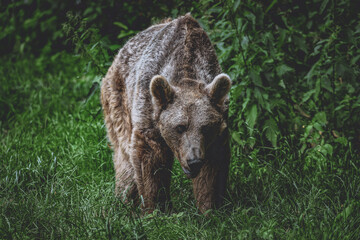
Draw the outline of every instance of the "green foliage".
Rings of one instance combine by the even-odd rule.
[[[215,1],[200,1],[205,14],[202,18],[210,32],[210,36],[217,47],[219,59],[225,71],[229,73],[234,83],[231,91],[230,116],[233,144],[233,151],[247,154],[259,147],[266,155],[267,149],[282,147],[285,142],[291,143],[292,148],[300,150],[300,156],[305,158],[304,169],[324,171],[328,166],[339,167],[329,163],[339,157],[343,151],[352,146],[359,151],[360,121],[360,110],[359,105],[360,97],[359,66],[360,52],[359,48],[360,36],[360,23],[356,20],[358,16],[353,1],[296,1],[268,2],[227,0],[219,2]],[[346,143],[339,139],[346,139]]]
[[[77,1],[43,0],[44,1],[32,0],[25,1],[6,1],[0,5],[0,20],[2,23],[0,27],[0,54],[34,54],[38,56],[42,54],[53,54],[61,50],[72,51],[73,46],[65,41],[68,37],[64,32],[62,28],[63,24],[74,23],[74,18],[83,23],[87,23],[87,33],[97,31],[102,40],[108,43],[112,43],[110,47],[112,51],[116,50],[131,36],[140,30],[147,28],[153,20],[181,14],[192,4],[187,2],[159,0],[158,1],[146,0],[124,0],[120,1],[108,0],[100,0],[95,2]],[[78,36],[83,40],[86,36]],[[81,32],[86,29],[76,29]],[[71,16],[69,20],[69,13]]]
[[[109,55],[111,50],[107,43],[106,39],[102,39],[97,28],[87,26],[87,21],[83,19],[78,15],[73,15],[70,11],[67,14],[68,21],[63,24],[63,29],[66,35],[75,47],[74,52],[76,54],[80,54],[82,58],[87,59],[88,61],[85,68],[85,74],[92,70],[97,74],[104,76],[107,70],[111,64],[111,59]]]

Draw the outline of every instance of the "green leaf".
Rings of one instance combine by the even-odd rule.
[[[337,138],[333,141],[339,143],[344,146],[347,146],[348,142],[348,140],[344,137],[341,137]]]
[[[234,3],[233,7],[233,11],[235,12],[239,6],[241,2],[241,0],[236,0]]]
[[[329,144],[324,144],[323,148],[325,149],[328,155],[332,156],[333,152],[333,147]]]
[[[257,101],[258,99],[258,103],[259,103],[261,107],[265,107],[265,103],[263,97],[263,95],[260,89],[261,88],[255,87],[254,92],[254,96]]]
[[[245,11],[244,14],[245,17],[251,21],[254,26],[256,21],[256,16],[252,13],[248,11]]]
[[[121,45],[117,44],[112,44],[114,45],[110,45],[109,48],[109,49],[113,51],[116,50],[120,49],[121,47]]]
[[[116,37],[119,39],[126,37],[130,35],[134,34],[134,31],[121,31],[121,33]]]
[[[274,119],[273,120],[272,118],[266,121],[265,120],[265,125],[264,127],[265,131],[265,135],[268,140],[272,143],[273,147],[276,147],[277,145],[277,137],[279,133],[279,130],[277,125]]]
[[[250,73],[250,77],[255,85],[261,87],[263,86],[262,83],[260,75],[256,71],[252,69]]]
[[[334,112],[341,110],[347,106],[348,105],[341,105],[337,106],[334,110]]]
[[[316,91],[315,89],[312,89],[310,90],[304,94],[303,98],[301,102],[301,103],[305,103]]]
[[[318,101],[318,97],[321,89],[320,90],[321,86],[321,81],[319,77],[316,81],[315,89],[314,100],[317,101]]]
[[[284,81],[281,79],[279,82],[279,86],[280,86],[285,89],[286,89],[286,87]]]
[[[324,112],[319,112],[315,114],[314,119],[316,121],[323,125],[325,125],[327,122],[326,113]]]
[[[250,88],[247,88],[246,91],[246,96],[245,100],[242,105],[242,111],[243,113],[246,108],[250,100],[252,92]]]
[[[360,58],[360,54],[356,56],[351,59],[350,64],[352,65],[356,64],[359,60]]]
[[[314,122],[314,128],[319,131],[324,132],[324,130],[321,125],[321,123],[320,125],[317,121],[315,124]]]
[[[279,1],[277,0],[273,0],[272,2],[267,8],[265,12],[266,13]]]
[[[313,129],[313,125],[308,125],[307,127],[306,125],[304,136],[305,138],[309,136]]]
[[[320,7],[320,14],[322,14],[327,5],[329,1],[330,0],[323,0],[323,1]]]
[[[239,145],[243,146],[244,144],[244,140],[241,139],[240,135],[241,134],[237,132],[233,132],[231,136],[232,136],[232,139],[236,141]]]
[[[332,93],[333,91],[333,89],[331,85],[330,79],[327,77],[323,78],[323,79],[321,83],[321,87],[327,90]]]
[[[282,64],[276,67],[277,76],[278,74],[280,77],[287,73],[295,71],[294,70],[294,69],[284,64]]]
[[[124,24],[120,22],[114,22],[113,24],[119,27],[125,29],[123,30],[128,30],[128,27]]]
[[[245,50],[248,48],[249,40],[250,39],[246,36],[244,36],[241,42],[241,47]]]
[[[236,85],[232,87],[231,90],[231,96],[235,99],[239,99],[239,98],[243,92],[244,88],[245,87],[240,85]]]
[[[306,73],[305,79],[310,80],[311,80],[311,78],[315,75],[316,71],[315,71],[318,65],[320,65],[319,61],[315,63],[311,68],[307,74]]]
[[[298,36],[294,36],[294,41],[296,46],[301,50],[307,54],[308,52],[305,38],[303,36],[299,35]]]
[[[255,104],[253,104],[248,112],[247,111],[246,117],[246,121],[249,127],[251,132],[252,132],[253,129],[255,125],[257,118],[257,113],[258,115],[257,109],[257,105]]]

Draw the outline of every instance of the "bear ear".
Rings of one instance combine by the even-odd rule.
[[[206,88],[207,91],[210,97],[212,102],[216,104],[222,104],[231,87],[231,82],[230,77],[226,74],[222,73],[222,74],[217,75],[214,79]]]
[[[152,78],[152,79],[150,83],[150,92],[156,104],[157,104],[163,109],[165,109],[168,104],[172,101],[174,95],[174,91],[173,89],[168,82],[163,76],[157,75]]]

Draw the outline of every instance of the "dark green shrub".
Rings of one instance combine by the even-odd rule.
[[[213,41],[217,45],[219,59],[225,72],[229,73],[233,80],[230,108],[230,117],[234,159],[235,165],[245,166],[241,159],[260,153],[265,156],[287,146],[294,152],[299,152],[297,157],[300,161],[301,169],[319,172],[343,167],[347,163],[335,160],[349,149],[359,151],[360,121],[360,83],[359,78],[360,48],[360,23],[357,19],[358,15],[354,1],[271,1],[273,2],[227,0],[219,2],[215,1],[201,1],[201,6],[204,13],[202,19]],[[249,168],[255,162],[250,159]]]

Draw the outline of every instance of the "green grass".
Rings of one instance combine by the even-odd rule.
[[[161,213],[157,211],[150,215],[141,216],[139,209],[124,205],[113,196],[114,184],[112,154],[107,144],[106,132],[101,115],[98,90],[87,102],[86,97],[91,86],[98,78],[91,73],[83,74],[79,68],[79,59],[63,54],[52,58],[28,59],[13,61],[1,58],[0,79],[0,108],[0,239],[136,239],[140,238],[155,239],[358,239],[360,235],[360,183],[359,156],[354,154],[350,148],[345,148],[330,159],[337,167],[330,166],[326,169],[316,169],[316,154],[312,159],[315,167],[304,170],[304,156],[284,141],[278,149],[254,151],[250,156],[234,152],[230,176],[228,197],[225,206],[206,217],[199,214],[195,208],[190,183],[181,172],[178,163],[174,166],[171,192],[174,206],[173,213]]]

